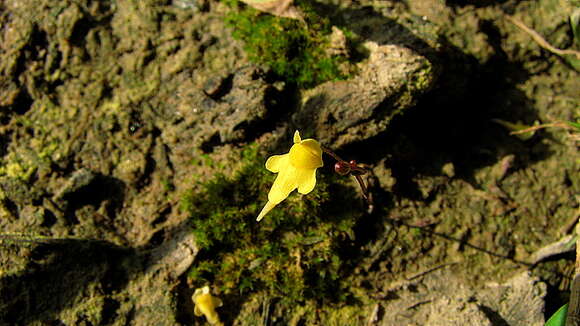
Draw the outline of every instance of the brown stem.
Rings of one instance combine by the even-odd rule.
[[[356,175],[353,177],[355,177],[360,186],[362,190],[362,193],[364,198],[368,203],[369,199],[368,194],[368,189],[364,183],[361,176],[360,175]]]
[[[348,164],[348,162],[341,158],[335,153],[331,150],[327,148],[323,147],[321,147],[322,151],[327,154],[334,158],[337,162],[345,163]],[[367,173],[369,171],[368,170],[364,168],[357,165],[358,166],[350,166],[351,170],[354,174],[362,175]]]
[[[570,294],[570,298],[568,306],[568,311],[566,321],[566,326],[576,326],[580,325],[580,238],[576,239],[576,250],[575,271],[571,287]],[[580,230],[580,225],[577,225],[576,232],[577,238]]]
[[[355,164],[351,164],[341,158],[331,150],[325,147],[321,147],[322,151],[327,154],[334,158],[337,162],[347,164],[349,165],[350,170],[349,174],[352,174],[361,188],[363,197],[366,201],[370,203],[368,193],[368,189],[363,180],[361,175],[367,174],[368,170]]]
[[[339,156],[329,149],[324,147],[321,147],[322,151],[331,156],[337,161],[340,162],[346,162],[346,161],[339,157]]]

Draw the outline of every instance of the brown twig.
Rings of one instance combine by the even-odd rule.
[[[565,123],[561,122],[554,122],[556,123],[551,123],[543,124],[515,131],[510,132],[510,135],[514,135],[521,134],[546,128],[557,127],[567,129],[573,129],[572,127]]]
[[[574,226],[578,224],[580,217],[580,208],[576,208],[576,213],[570,218],[568,220],[561,229],[560,233],[562,234],[566,234],[570,232],[573,228]]]
[[[532,37],[533,40],[541,47],[552,53],[562,56],[569,55],[575,55],[576,59],[580,60],[580,51],[577,51],[569,49],[562,50],[557,48],[553,46],[549,43],[538,33],[534,30],[525,25],[524,23],[515,18],[511,16],[504,16],[512,23]]]
[[[361,188],[363,197],[368,203],[369,199],[368,194],[368,189],[365,184],[360,175],[354,175]]]
[[[457,264],[457,262],[449,262],[451,263],[446,263],[435,266],[419,272],[406,278],[406,280],[411,281],[416,279],[421,278],[426,275],[433,272],[445,267],[451,266]]]
[[[570,292],[570,300],[568,306],[568,311],[565,325],[570,326],[576,326],[580,325],[580,238],[578,238],[576,242],[576,252],[575,271]],[[577,234],[578,232],[578,226],[577,228]]]

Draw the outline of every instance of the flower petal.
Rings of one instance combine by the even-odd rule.
[[[293,138],[294,143],[296,144],[301,142],[301,138],[298,130],[296,130]]]
[[[258,222],[272,209],[276,206],[276,204],[272,204],[272,202],[268,201],[259,214],[256,220]]]
[[[274,183],[268,195],[268,200],[275,205],[279,203],[285,199],[293,190],[297,188],[296,177],[297,171],[298,170],[289,164],[282,169],[280,171],[274,182]]]
[[[322,157],[322,152],[320,146],[317,141],[311,139],[307,139],[298,144],[294,144],[291,148],[289,154],[289,159],[291,164],[295,167],[299,169],[314,169],[323,166]]]
[[[301,170],[296,176],[298,188],[298,192],[302,194],[307,194],[311,192],[314,188],[316,184],[316,169],[304,169],[306,170]]]
[[[283,169],[284,165],[288,164],[288,154],[284,154],[282,155],[276,155],[269,157],[265,164],[266,169],[272,172],[276,173]]]
[[[321,167],[323,166],[322,157],[322,150],[320,145],[317,140],[311,139],[306,139],[301,142],[302,148],[306,150],[309,154],[313,156],[312,160],[314,160],[318,162],[318,163],[317,167]]]

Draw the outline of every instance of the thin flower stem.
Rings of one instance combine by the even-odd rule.
[[[321,147],[323,151],[324,152],[329,155],[333,157],[336,161],[341,162],[346,162],[346,161],[339,157],[339,156],[329,149],[325,147]]]
[[[321,147],[322,151],[327,154],[334,158],[337,162],[346,163],[348,164],[348,162],[341,158],[335,153],[331,150],[327,148],[323,147]],[[351,172],[355,172],[355,173],[360,175],[365,174],[369,171],[368,170],[364,168],[357,165],[350,165]]]
[[[359,166],[354,166],[356,167],[351,167],[352,172],[356,174],[354,175],[363,175],[369,172],[368,171],[368,170],[364,168]]]
[[[354,176],[362,191],[363,198],[370,204],[369,194],[368,193],[368,189],[363,180],[361,176],[368,173],[368,169],[360,166],[353,161],[350,163],[344,160],[331,150],[325,147],[321,147],[323,152],[329,155],[335,159],[339,163],[344,164],[348,166],[349,170],[345,175],[350,174]]]
[[[360,175],[356,175],[353,177],[355,177],[360,186],[362,190],[362,194],[364,198],[368,203],[369,200],[368,193],[368,189],[364,183],[361,176]]]

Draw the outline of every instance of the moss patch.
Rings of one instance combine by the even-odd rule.
[[[195,222],[194,234],[201,249],[198,261],[191,270],[190,276],[192,283],[197,285],[210,284],[223,294],[236,296],[259,292],[264,293],[271,297],[278,297],[287,303],[303,303],[310,300],[329,302],[344,302],[349,295],[346,273],[350,261],[344,254],[353,244],[353,227],[361,214],[344,208],[351,207],[358,209],[352,189],[344,187],[343,180],[320,170],[316,189],[305,197],[294,193],[272,211],[258,224],[255,219],[262,206],[267,200],[267,194],[275,176],[264,168],[264,157],[260,156],[255,146],[245,151],[243,157],[247,164],[230,178],[220,174],[202,185],[203,191],[199,193],[190,192],[182,199],[182,207],[190,213]],[[338,205],[336,203],[349,201],[353,203]]]
[[[244,42],[244,49],[251,61],[270,67],[274,73],[286,80],[297,84],[302,87],[310,88],[326,81],[348,78],[354,71],[354,66],[349,64],[350,54],[331,54],[329,50],[332,27],[328,18],[322,17],[315,12],[309,1],[301,0],[294,2],[304,12],[304,21],[278,17],[266,14],[244,5],[240,5],[237,0],[224,0],[233,10],[226,16],[226,22],[233,30],[233,37]],[[346,35],[352,36],[347,30]],[[349,37],[351,42],[354,37]]]

